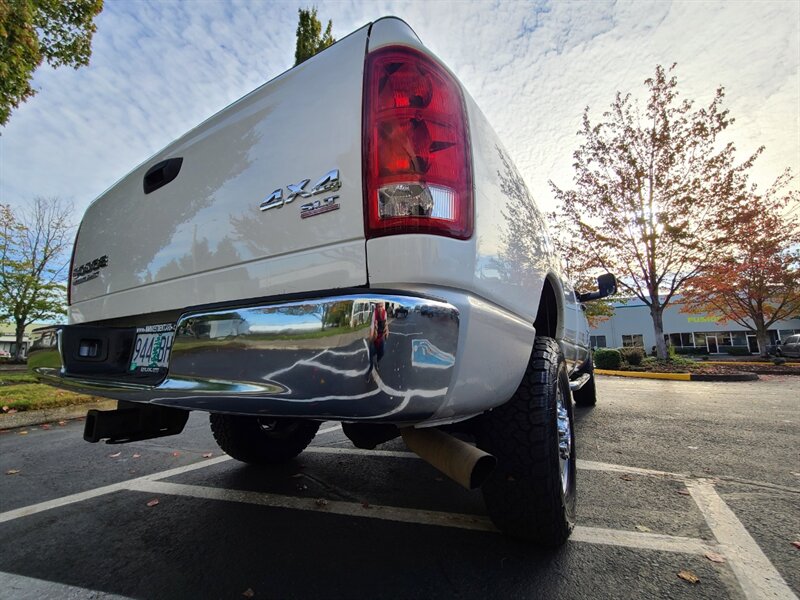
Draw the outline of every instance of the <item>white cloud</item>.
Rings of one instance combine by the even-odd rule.
[[[333,19],[335,36],[341,37],[369,21],[390,13],[404,18],[423,40],[459,77],[490,119],[538,200],[545,208],[553,208],[548,179],[569,187],[577,131],[584,106],[596,117],[608,106],[617,90],[643,93],[643,80],[652,74],[655,65],[677,63],[682,94],[706,103],[718,85],[726,86],[727,104],[737,121],[729,133],[743,157],[763,143],[767,148],[753,174],[764,186],[788,165],[800,172],[800,4],[784,2],[722,3],[713,2],[635,3],[562,2],[550,3],[498,2],[320,2],[319,17]],[[185,131],[293,64],[297,6],[286,3],[223,2],[161,3],[108,1],[98,21],[91,67],[78,70],[41,68],[34,82],[41,92],[15,112],[0,138],[0,201],[20,204],[39,194],[72,197],[80,210],[108,186]]]

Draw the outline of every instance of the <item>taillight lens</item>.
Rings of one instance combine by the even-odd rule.
[[[363,131],[365,214],[366,238],[405,233],[427,233],[463,239],[471,237],[473,230],[473,202],[471,164],[466,113],[459,85],[449,72],[426,55],[407,47],[391,46],[370,53],[367,58],[365,78]]]

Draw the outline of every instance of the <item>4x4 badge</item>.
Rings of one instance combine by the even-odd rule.
[[[286,186],[288,193],[284,199],[283,188],[278,188],[259,204],[260,211],[266,211],[273,208],[278,208],[290,203],[296,198],[309,198],[313,195],[334,192],[340,189],[341,185],[338,169],[333,169],[325,174],[309,191],[305,190],[311,179],[304,179],[298,182]],[[339,205],[335,202],[340,196],[331,196],[301,206],[301,217],[305,218],[333,210],[338,209]],[[317,210],[323,208],[325,210]]]

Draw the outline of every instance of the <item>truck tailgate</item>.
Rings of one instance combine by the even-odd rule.
[[[364,27],[301,65],[277,77],[201,124],[135,169],[97,199],[84,215],[76,245],[71,282],[71,322],[84,322],[241,299],[365,284],[367,280],[363,221],[361,135],[362,86],[368,27]]]

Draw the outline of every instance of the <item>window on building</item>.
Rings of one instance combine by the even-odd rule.
[[[695,346],[701,348],[706,348],[706,333],[694,333]]]
[[[592,349],[599,348],[607,348],[606,336],[602,335],[597,336],[590,336],[590,344]]]
[[[622,335],[622,339],[623,347],[644,347],[643,338],[642,334],[632,334],[630,335]]]
[[[681,334],[677,333],[673,333],[675,334],[669,334],[669,344],[675,347],[680,347],[682,346],[681,339]]]
[[[681,345],[685,347],[690,347],[694,346],[693,338],[691,333],[682,333],[680,334],[681,338]]]
[[[732,338],[732,345],[739,346],[747,346],[747,338],[745,332],[738,331],[736,332],[732,332],[731,336]]]
[[[732,337],[730,332],[724,332],[718,335],[718,341],[719,345],[723,345],[728,346],[732,345]]]
[[[794,330],[788,329],[786,330],[779,330],[779,335],[781,340],[785,340],[788,337],[797,332],[797,330]]]

